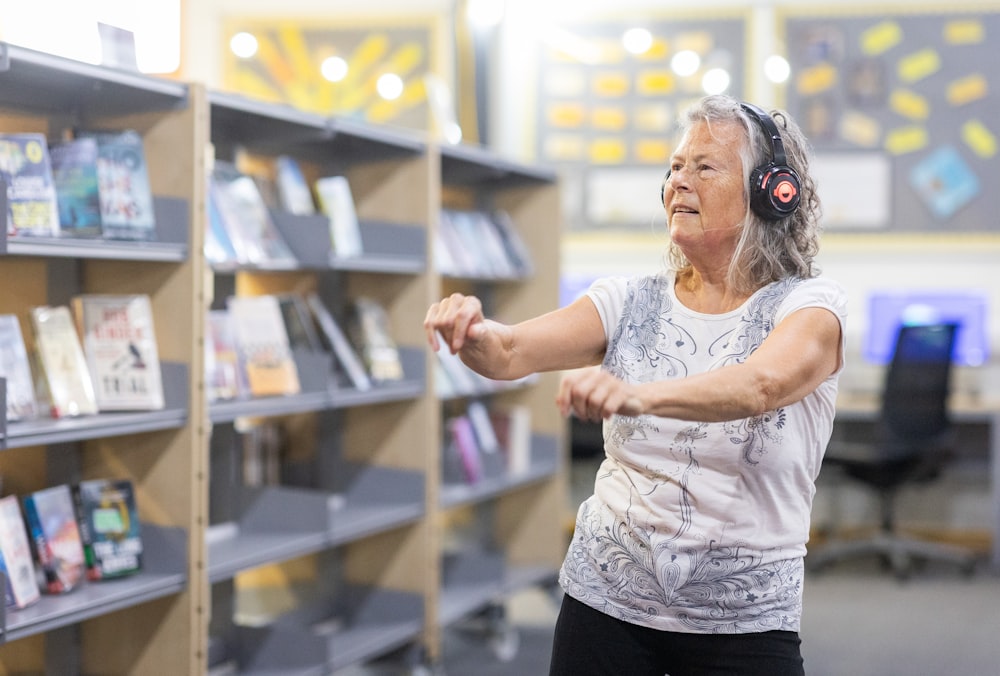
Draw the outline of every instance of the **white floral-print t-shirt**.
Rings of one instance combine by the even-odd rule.
[[[799,631],[804,564],[814,486],[834,419],[838,371],[800,402],[761,415],[720,423],[700,423],[653,416],[614,416],[604,423],[605,458],[596,476],[593,495],[581,504],[570,546],[560,574],[560,583],[569,596],[621,620],[661,630],[695,633],[748,633],[775,630]],[[675,297],[673,271],[647,277],[599,279],[587,292],[600,314],[609,341],[603,367],[628,382],[649,382],[683,377],[743,362],[787,315],[806,307],[828,308],[842,322],[841,363],[844,355],[845,292],[837,283],[821,278],[780,280],[761,289],[736,310],[723,314],[702,314],[686,308]]]

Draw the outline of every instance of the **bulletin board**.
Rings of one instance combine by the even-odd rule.
[[[559,32],[539,45],[537,79],[536,158],[558,170],[563,188],[565,221],[570,229],[621,228],[649,228],[651,216],[663,212],[658,200],[660,184],[676,139],[678,113],[705,93],[700,82],[708,70],[723,67],[731,77],[726,92],[742,98],[746,81],[749,14],[745,11],[703,12],[696,14],[645,15],[640,25],[652,34],[652,46],[640,56],[629,53],[621,40],[626,30],[637,25],[621,14],[561,22]],[[701,64],[689,75],[679,76],[670,68],[673,56],[686,49],[698,55]]]
[[[815,171],[828,230],[863,232],[983,232],[1000,230],[1000,165],[997,142],[1000,125],[1000,70],[997,66],[1000,12],[965,8],[910,10],[896,7],[779,14],[779,27],[792,69],[785,105],[810,138],[816,152]]]

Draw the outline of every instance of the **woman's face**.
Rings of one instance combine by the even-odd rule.
[[[744,183],[743,168],[739,152],[746,140],[744,128],[737,120],[709,124],[705,122],[696,123],[685,134],[671,159],[671,173],[664,188],[664,201],[671,238],[683,248],[700,243],[716,248],[725,241],[734,246],[747,209],[744,199]]]

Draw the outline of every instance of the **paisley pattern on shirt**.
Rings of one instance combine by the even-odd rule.
[[[582,505],[560,580],[569,595],[620,619],[652,627],[704,633],[743,633],[778,629],[797,630],[801,612],[802,556],[771,548],[755,548],[753,542],[727,535],[738,518],[745,530],[753,515],[740,515],[738,504],[702,505],[698,498],[710,481],[712,496],[730,490],[739,501],[739,475],[768,471],[769,450],[781,448],[787,413],[781,408],[755,417],[721,423],[695,423],[648,416],[614,416],[606,426],[606,459],[595,483],[595,494]],[[719,322],[721,333],[702,344],[676,318],[671,275],[639,278],[629,282],[622,316],[610,340],[604,364],[608,371],[632,383],[683,377],[703,370],[707,360],[711,369],[744,362],[772,331],[778,306],[802,280],[790,279],[774,283],[755,294],[732,320]]]

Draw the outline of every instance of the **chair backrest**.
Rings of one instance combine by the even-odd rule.
[[[898,333],[895,350],[887,370],[882,402],[882,421],[890,435],[900,441],[931,441],[949,429],[947,399],[949,393],[957,325],[952,322],[924,325],[902,326]]]

